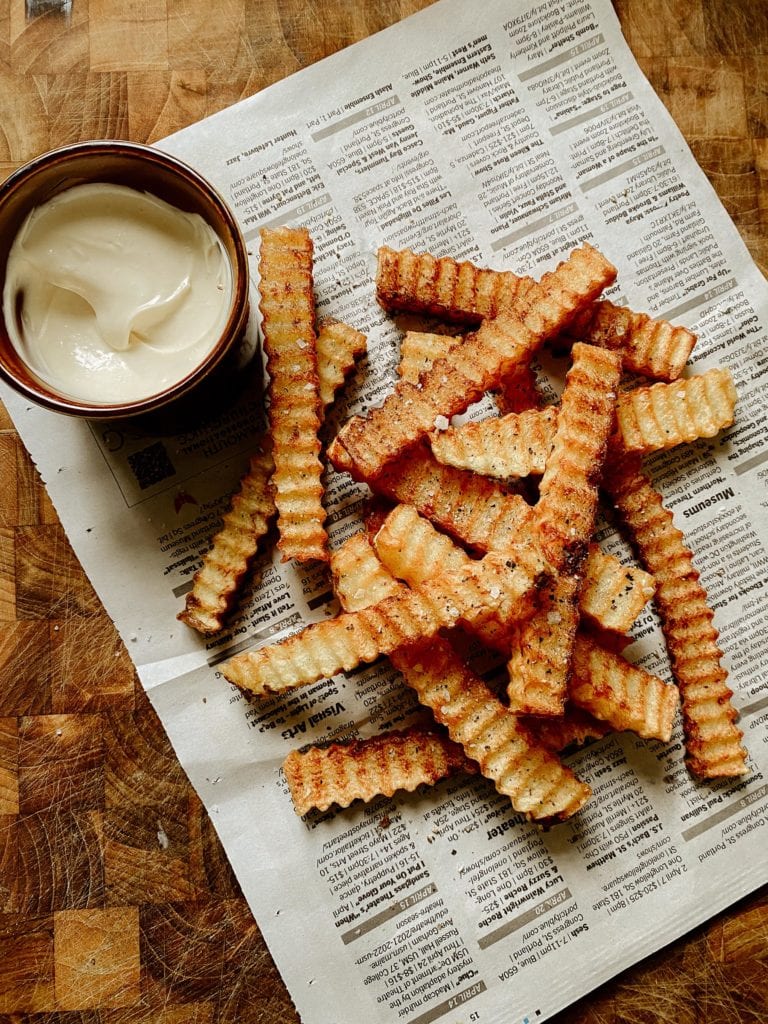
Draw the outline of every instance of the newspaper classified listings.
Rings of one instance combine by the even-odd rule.
[[[443,0],[419,14],[161,143],[204,173],[230,202],[248,241],[256,287],[259,229],[265,225],[306,224],[314,238],[317,313],[347,322],[368,335],[368,350],[327,429],[380,403],[395,379],[401,332],[376,303],[372,281],[377,246],[407,247],[537,277],[584,240],[597,245],[620,270],[609,298],[695,330],[694,373],[720,364],[731,369],[739,394],[736,423],[717,437],[652,457],[647,464],[693,551],[715,613],[750,759],[747,776],[706,784],[694,781],[683,765],[681,726],[667,744],[614,733],[568,757],[572,767],[593,789],[593,799],[571,820],[545,833],[526,823],[482,777],[457,776],[433,788],[301,819],[293,813],[280,766],[289,749],[311,742],[405,727],[418,715],[415,699],[387,658],[278,698],[248,702],[222,679],[218,666],[232,654],[282,637],[338,611],[324,568],[281,563],[271,547],[260,556],[246,594],[222,635],[206,642],[175,621],[186,591],[264,422],[248,380],[227,408],[179,433],[147,434],[134,424],[64,423],[51,435],[50,416],[4,391],[4,399],[44,477],[76,551],[119,629],[186,771],[205,802],[303,1020],[317,1024],[402,1021],[412,1024],[540,1020],[764,882],[768,805],[768,605],[764,591],[768,558],[767,289],[727,216],[625,45],[608,0],[467,4]],[[358,529],[366,488],[327,470],[328,529],[334,546]],[[649,608],[636,624],[627,657],[670,679],[656,614]],[[607,522],[599,532],[604,550],[627,554]]]

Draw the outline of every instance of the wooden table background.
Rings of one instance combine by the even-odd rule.
[[[136,679],[127,653],[72,553],[53,509],[8,416],[0,404],[0,1020],[41,1024],[212,1024],[216,1022],[275,1024],[298,1019],[207,818]],[[56,14],[53,0],[0,0],[0,171],[3,175],[48,148],[82,139],[111,136],[152,143],[429,4],[425,0],[72,0],[67,15]],[[671,112],[764,272],[768,264],[768,3],[755,0],[615,0],[630,47]],[[768,1020],[768,902],[765,892],[753,896],[558,1015],[558,1023],[741,1024]]]

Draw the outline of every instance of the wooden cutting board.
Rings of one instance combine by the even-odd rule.
[[[28,455],[0,405],[0,1019],[51,1024],[193,1024],[282,1024],[298,1020],[201,803],[186,780],[132,670],[129,658],[76,560]],[[320,0],[310,5],[294,0],[71,0],[64,15],[44,0],[6,0],[0,7],[0,168],[2,176],[46,148],[91,137],[121,137],[151,143],[423,7],[429,0]],[[679,125],[761,267],[768,265],[768,3],[750,0],[615,0],[630,46]],[[767,1020],[768,901],[765,892],[751,897],[559,1015],[558,1023],[728,1024]]]

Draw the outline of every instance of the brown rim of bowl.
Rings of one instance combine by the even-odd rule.
[[[232,262],[233,290],[231,309],[220,339],[201,363],[181,379],[166,389],[146,398],[123,404],[94,403],[68,397],[40,379],[19,356],[18,361],[34,384],[29,383],[0,363],[0,377],[19,393],[37,404],[59,413],[102,419],[122,418],[154,411],[187,394],[193,381],[207,377],[220,366],[245,330],[249,311],[249,276],[247,250],[241,230],[227,203],[210,182],[185,162],[158,149],[123,140],[93,140],[68,145],[45,152],[14,171],[0,186],[0,210],[43,169],[61,163],[64,181],[66,164],[80,157],[101,156],[108,158],[124,156],[136,160],[138,164],[152,166],[170,177],[176,176],[186,183],[190,191],[197,191],[216,211],[229,237],[225,239],[216,223],[210,224],[223,242]],[[65,189],[87,181],[115,180],[116,174],[109,172],[101,178],[95,175],[65,184]],[[0,312],[0,329],[6,331]],[[51,190],[51,195],[66,189]]]

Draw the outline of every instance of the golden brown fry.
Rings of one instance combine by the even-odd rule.
[[[319,622],[280,642],[237,655],[224,664],[222,674],[231,682],[243,690],[262,695],[278,693],[311,683],[342,671],[350,671],[361,663],[369,663],[403,644],[434,634],[443,626],[456,624],[461,610],[451,596],[443,590],[436,595],[413,591],[400,593],[360,612],[339,615],[335,619]]]
[[[447,640],[436,638],[393,651],[390,658],[417,693],[420,701],[432,710],[438,722],[446,726],[452,739],[461,744],[467,756],[477,762],[483,774],[493,781],[498,791],[509,796],[515,809],[536,821],[562,820],[576,812],[590,796],[590,788],[579,781],[554,755],[534,741],[530,731],[489,692],[483,681],[466,667]],[[386,571],[360,533],[354,541],[346,543],[333,557],[334,574],[341,583],[340,597],[343,603],[347,593],[355,595],[352,600],[363,600],[364,588],[375,578],[382,580],[377,586],[387,589]]]
[[[611,349],[619,349],[623,352],[625,369],[657,380],[672,381],[680,376],[696,342],[696,336],[683,327],[674,326],[663,320],[655,320],[648,316],[604,300],[584,310],[565,329],[568,336]]]
[[[409,331],[402,338],[400,353],[400,361],[398,365],[398,373],[401,378],[413,384],[417,384],[421,374],[427,371],[437,359],[444,358],[453,346],[462,343],[462,338],[448,335],[423,332]]]
[[[323,409],[333,402],[336,393],[354,367],[355,362],[366,350],[366,336],[355,329],[339,321],[328,319],[320,323],[316,343],[320,401]]]
[[[442,734],[416,728],[386,733],[363,740],[355,739],[293,751],[285,759],[283,769],[296,813],[302,816],[313,809],[324,811],[334,804],[345,808],[357,799],[367,801],[379,795],[390,797],[398,790],[411,792],[422,784],[433,785],[442,779],[462,772],[477,773],[477,765],[467,758],[461,746]]]
[[[404,379],[416,385],[422,373],[428,370],[437,359],[444,358],[455,345],[462,343],[463,338],[440,334],[409,331],[405,335],[401,344],[401,358],[398,368],[398,374]],[[496,402],[503,413],[517,413],[537,407],[540,399],[537,386],[536,376],[529,364],[525,363],[517,366],[501,381],[495,394]]]
[[[498,418],[491,418],[478,422],[469,422],[433,434],[430,439],[432,452],[440,463],[502,479],[543,474],[547,460],[551,453],[557,425],[557,408],[552,406],[542,410],[532,409]]]
[[[375,479],[387,464],[434,429],[437,421],[461,412],[495,386],[518,364],[527,360],[542,342],[564,327],[580,308],[594,299],[605,286],[613,281],[616,271],[594,248],[584,245],[554,271],[545,275],[539,285],[529,291],[519,317],[504,310],[495,319],[484,320],[477,332],[451,351],[450,358],[438,360],[416,385],[401,380],[382,405],[371,411],[367,418],[353,417],[342,428],[330,453],[333,459],[336,446],[343,447],[360,475],[367,480]],[[533,292],[536,301],[529,305]]]
[[[256,453],[251,457],[248,470],[241,481],[239,490],[232,498],[229,510],[223,516],[222,527],[213,538],[210,548],[203,557],[203,564],[194,576],[192,590],[186,595],[185,608],[177,615],[178,619],[205,635],[212,635],[221,629],[226,615],[233,603],[236,593],[262,538],[266,534],[276,511],[271,481],[274,465],[269,445],[265,442],[265,450]]]
[[[654,594],[654,581],[651,575],[637,566],[625,566],[615,557],[605,553],[595,544],[591,544],[584,565],[584,574],[579,604],[580,614],[601,628],[622,634],[628,632],[642,609]]]
[[[655,579],[656,600],[675,678],[680,689],[689,769],[700,777],[734,776],[746,772],[746,752],[741,743],[742,733],[735,724],[737,713],[731,702],[732,692],[727,683],[727,672],[721,661],[723,653],[717,643],[718,634],[692,554],[655,488],[643,472],[640,457],[635,454],[608,460],[604,484],[629,532],[640,559]]]
[[[621,450],[647,453],[668,448],[700,438],[711,437],[732,423],[737,396],[730,371],[726,369],[714,368],[702,374],[671,384],[657,384],[650,387],[636,388],[621,395],[617,407],[617,447]]]
[[[636,733],[643,738],[654,738],[669,742],[680,698],[677,688],[627,661],[620,655],[607,650],[586,634],[581,632],[576,635],[573,649],[572,674],[570,685],[570,699],[578,707],[607,722],[617,731],[628,730]]]
[[[377,296],[383,307],[391,311],[409,311],[427,313],[475,328],[483,318],[496,317],[501,309],[526,302],[532,281],[509,273],[482,269],[468,263],[459,264],[447,258],[437,259],[429,254],[414,254],[407,250],[399,252],[383,247],[379,252]],[[696,341],[696,336],[687,330],[602,300],[584,309],[566,329],[567,336],[603,347],[624,350],[626,369],[661,381],[679,378]]]
[[[448,729],[451,738],[460,743],[468,757],[477,762],[483,775],[491,779],[497,790],[509,797],[515,810],[538,822],[565,820],[580,809],[592,793],[588,785],[579,781],[567,767],[546,748],[538,743],[522,721],[489,692],[483,681],[462,662],[448,641],[439,637],[393,652],[392,661],[416,692],[421,702],[432,709],[437,721]]]
[[[274,469],[270,440],[266,438],[263,452],[258,452],[251,458],[248,471],[241,480],[239,490],[232,499],[229,511],[224,515],[222,527],[213,538],[210,548],[203,557],[203,564],[194,577],[192,590],[186,596],[184,610],[176,617],[204,635],[212,635],[222,629],[225,617],[232,606],[238,589],[262,538],[266,534],[276,509],[271,479]],[[365,336],[345,324],[334,321],[322,325],[317,341],[318,370],[322,403],[325,408],[332,403],[336,391],[353,367],[355,358],[365,350]]]
[[[490,554],[477,562],[424,583],[418,590],[405,590],[358,612],[341,614],[335,619],[318,622],[281,642],[237,655],[224,664],[221,674],[240,689],[261,695],[277,693],[313,682],[341,671],[349,671],[362,662],[370,662],[402,645],[435,634],[440,628],[466,621],[483,621],[494,618],[513,620],[530,612],[530,594],[536,582],[529,572],[509,559]]]
[[[537,606],[532,616],[512,627],[510,634],[509,680],[507,691],[510,709],[519,714],[549,716],[562,716],[568,696],[568,685],[573,644],[579,622],[578,604],[581,581],[580,573],[565,573],[552,580],[537,596]]]
[[[578,342],[573,348],[573,363],[568,373],[558,415],[555,439],[540,485],[540,495],[535,512],[535,522],[549,560],[555,566],[569,566],[582,560],[593,531],[599,481],[609,436],[614,422],[616,397],[621,367],[621,355]]]
[[[322,471],[318,433],[320,422],[319,382],[317,366],[312,267],[313,247],[307,229],[281,227],[261,230],[260,281],[262,327],[270,386],[269,418],[275,468],[273,479],[280,537],[278,544],[285,562],[293,558],[299,561],[328,560],[327,535],[324,526]]]
[[[497,317],[502,307],[523,299],[536,283],[530,278],[517,276],[512,273],[482,270],[467,262],[459,263],[447,257],[437,258],[428,253],[416,254],[408,250],[397,251],[385,246],[379,249],[376,285],[378,302],[389,312],[413,312],[431,315],[444,320],[478,324],[481,319]],[[466,310],[471,310],[472,314],[468,319]]]
[[[597,504],[597,486],[615,416],[616,395],[621,369],[621,355],[580,343],[573,345],[573,363],[567,376],[550,456],[543,475],[534,520],[548,562],[563,571],[537,597],[539,607],[528,620],[518,623],[512,631],[508,694],[511,708],[521,714],[562,715],[567,698],[572,646],[579,621],[578,607],[583,575],[583,563],[593,531]]]

